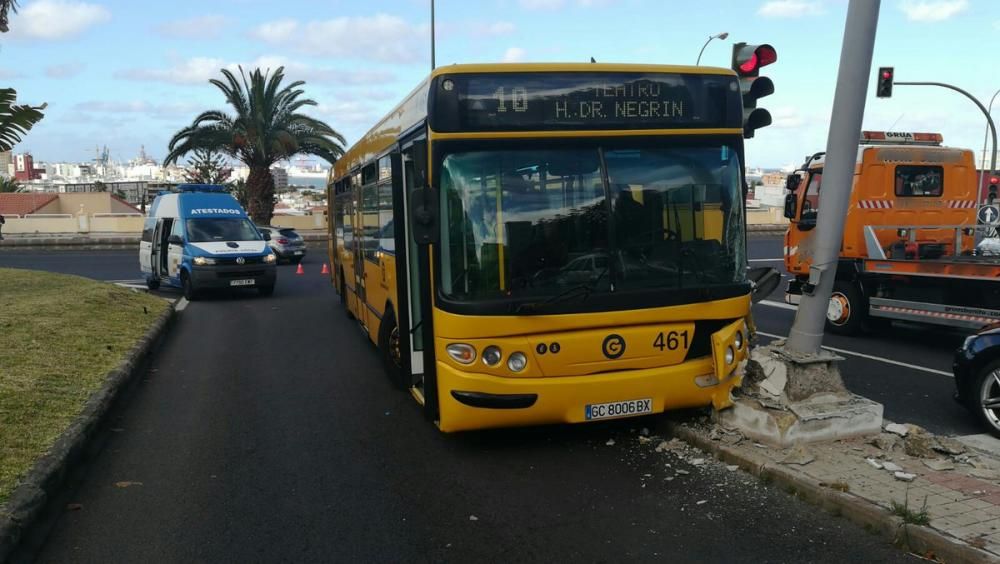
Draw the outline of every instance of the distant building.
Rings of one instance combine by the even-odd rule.
[[[33,158],[30,153],[22,153],[14,156],[14,178],[19,181],[25,181],[41,180],[45,170],[35,168]]]
[[[0,177],[9,177],[13,176],[13,156],[11,151],[0,152]]]
[[[287,190],[289,185],[288,180],[288,174],[285,168],[274,167],[270,169],[272,176],[274,179],[275,191],[282,191]]]
[[[770,172],[762,174],[761,178],[764,185],[773,186],[784,186],[786,179],[787,175],[781,172]]]

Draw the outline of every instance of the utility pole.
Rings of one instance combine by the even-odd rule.
[[[431,70],[433,71],[435,68],[435,5],[434,0],[431,0],[431,24],[430,28],[431,42]]]
[[[832,293],[853,179],[869,80],[880,5],[880,0],[850,0],[827,144],[823,183],[814,241],[815,245],[809,280],[812,291],[803,294],[786,346],[791,352],[801,355],[815,355],[820,352],[827,309]]]

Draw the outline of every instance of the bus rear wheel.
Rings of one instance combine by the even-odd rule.
[[[345,314],[349,319],[353,319],[353,316],[349,308],[348,303],[348,298],[346,294],[346,287],[344,275],[341,269],[339,279],[339,296],[340,302]]]
[[[826,328],[832,333],[843,335],[855,335],[861,331],[867,315],[867,305],[859,288],[856,284],[845,281],[835,281],[827,312]]]

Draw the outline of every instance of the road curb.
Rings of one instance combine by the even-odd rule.
[[[109,372],[103,385],[90,396],[79,416],[58,438],[47,454],[37,461],[10,497],[0,516],[0,562],[5,562],[16,551],[30,529],[42,519],[48,502],[56,496],[73,468],[83,459],[87,448],[118,396],[144,367],[154,348],[165,335],[175,317],[174,304],[169,304],[168,309],[162,313],[146,333],[126,355],[120,364]]]
[[[853,494],[835,489],[836,484],[825,484],[798,473],[787,467],[775,463],[764,457],[745,452],[726,446],[683,424],[670,423],[670,431],[673,435],[729,464],[734,464],[761,480],[773,482],[796,496],[833,514],[841,516],[896,545],[920,555],[932,555],[935,560],[950,563],[993,563],[997,560],[990,554],[932,528],[904,523],[881,506]]]

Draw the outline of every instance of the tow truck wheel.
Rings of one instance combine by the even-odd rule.
[[[994,436],[1000,437],[1000,362],[994,362],[981,369],[976,378],[974,385],[974,393],[970,399],[973,410],[977,417]]]
[[[829,331],[836,334],[849,335],[857,334],[861,329],[867,313],[862,294],[857,285],[844,281],[836,281],[834,286],[827,312],[827,321],[826,326]]]

